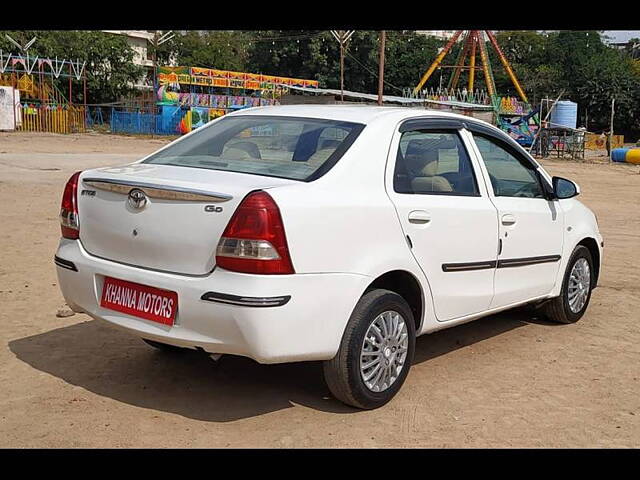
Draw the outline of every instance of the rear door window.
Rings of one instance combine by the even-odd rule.
[[[447,194],[452,195],[475,196],[479,195],[474,173],[468,154],[457,132],[444,130],[442,131],[408,131],[403,133],[399,145],[394,176],[394,190],[399,193],[426,194]]]

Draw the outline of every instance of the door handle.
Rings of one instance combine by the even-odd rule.
[[[431,222],[431,217],[429,213],[425,211],[421,210],[411,211],[408,215],[408,219],[410,223],[417,224],[425,224]]]
[[[510,214],[505,214],[501,217],[501,221],[503,225],[507,226],[514,225],[516,222],[516,218],[514,215]]]

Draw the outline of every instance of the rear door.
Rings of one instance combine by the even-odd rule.
[[[469,154],[461,124],[436,124],[426,120],[422,122],[409,121],[395,134],[387,170],[387,191],[395,207],[412,253],[428,279],[432,292],[437,321],[446,321],[484,311],[489,307],[493,296],[493,283],[497,252],[498,230],[496,209],[489,199],[484,184],[478,181],[477,168]]]
[[[546,199],[544,181],[533,163],[521,152],[508,142],[487,132],[473,132],[473,138],[484,167],[484,173],[492,186],[490,196],[498,211],[499,219],[500,250],[495,277],[495,295],[490,308],[501,307],[529,300],[549,293],[554,285],[559,263],[563,240],[563,215],[557,201]]]

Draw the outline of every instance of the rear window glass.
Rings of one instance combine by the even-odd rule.
[[[157,153],[148,158],[144,163],[212,169],[308,181],[315,179],[328,171],[342,156],[364,128],[362,124],[329,120],[275,116],[247,116],[226,117]]]

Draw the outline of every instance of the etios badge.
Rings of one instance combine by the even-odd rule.
[[[127,201],[130,207],[134,209],[141,210],[146,206],[147,202],[147,197],[143,191],[139,189],[134,188],[129,192]]]

